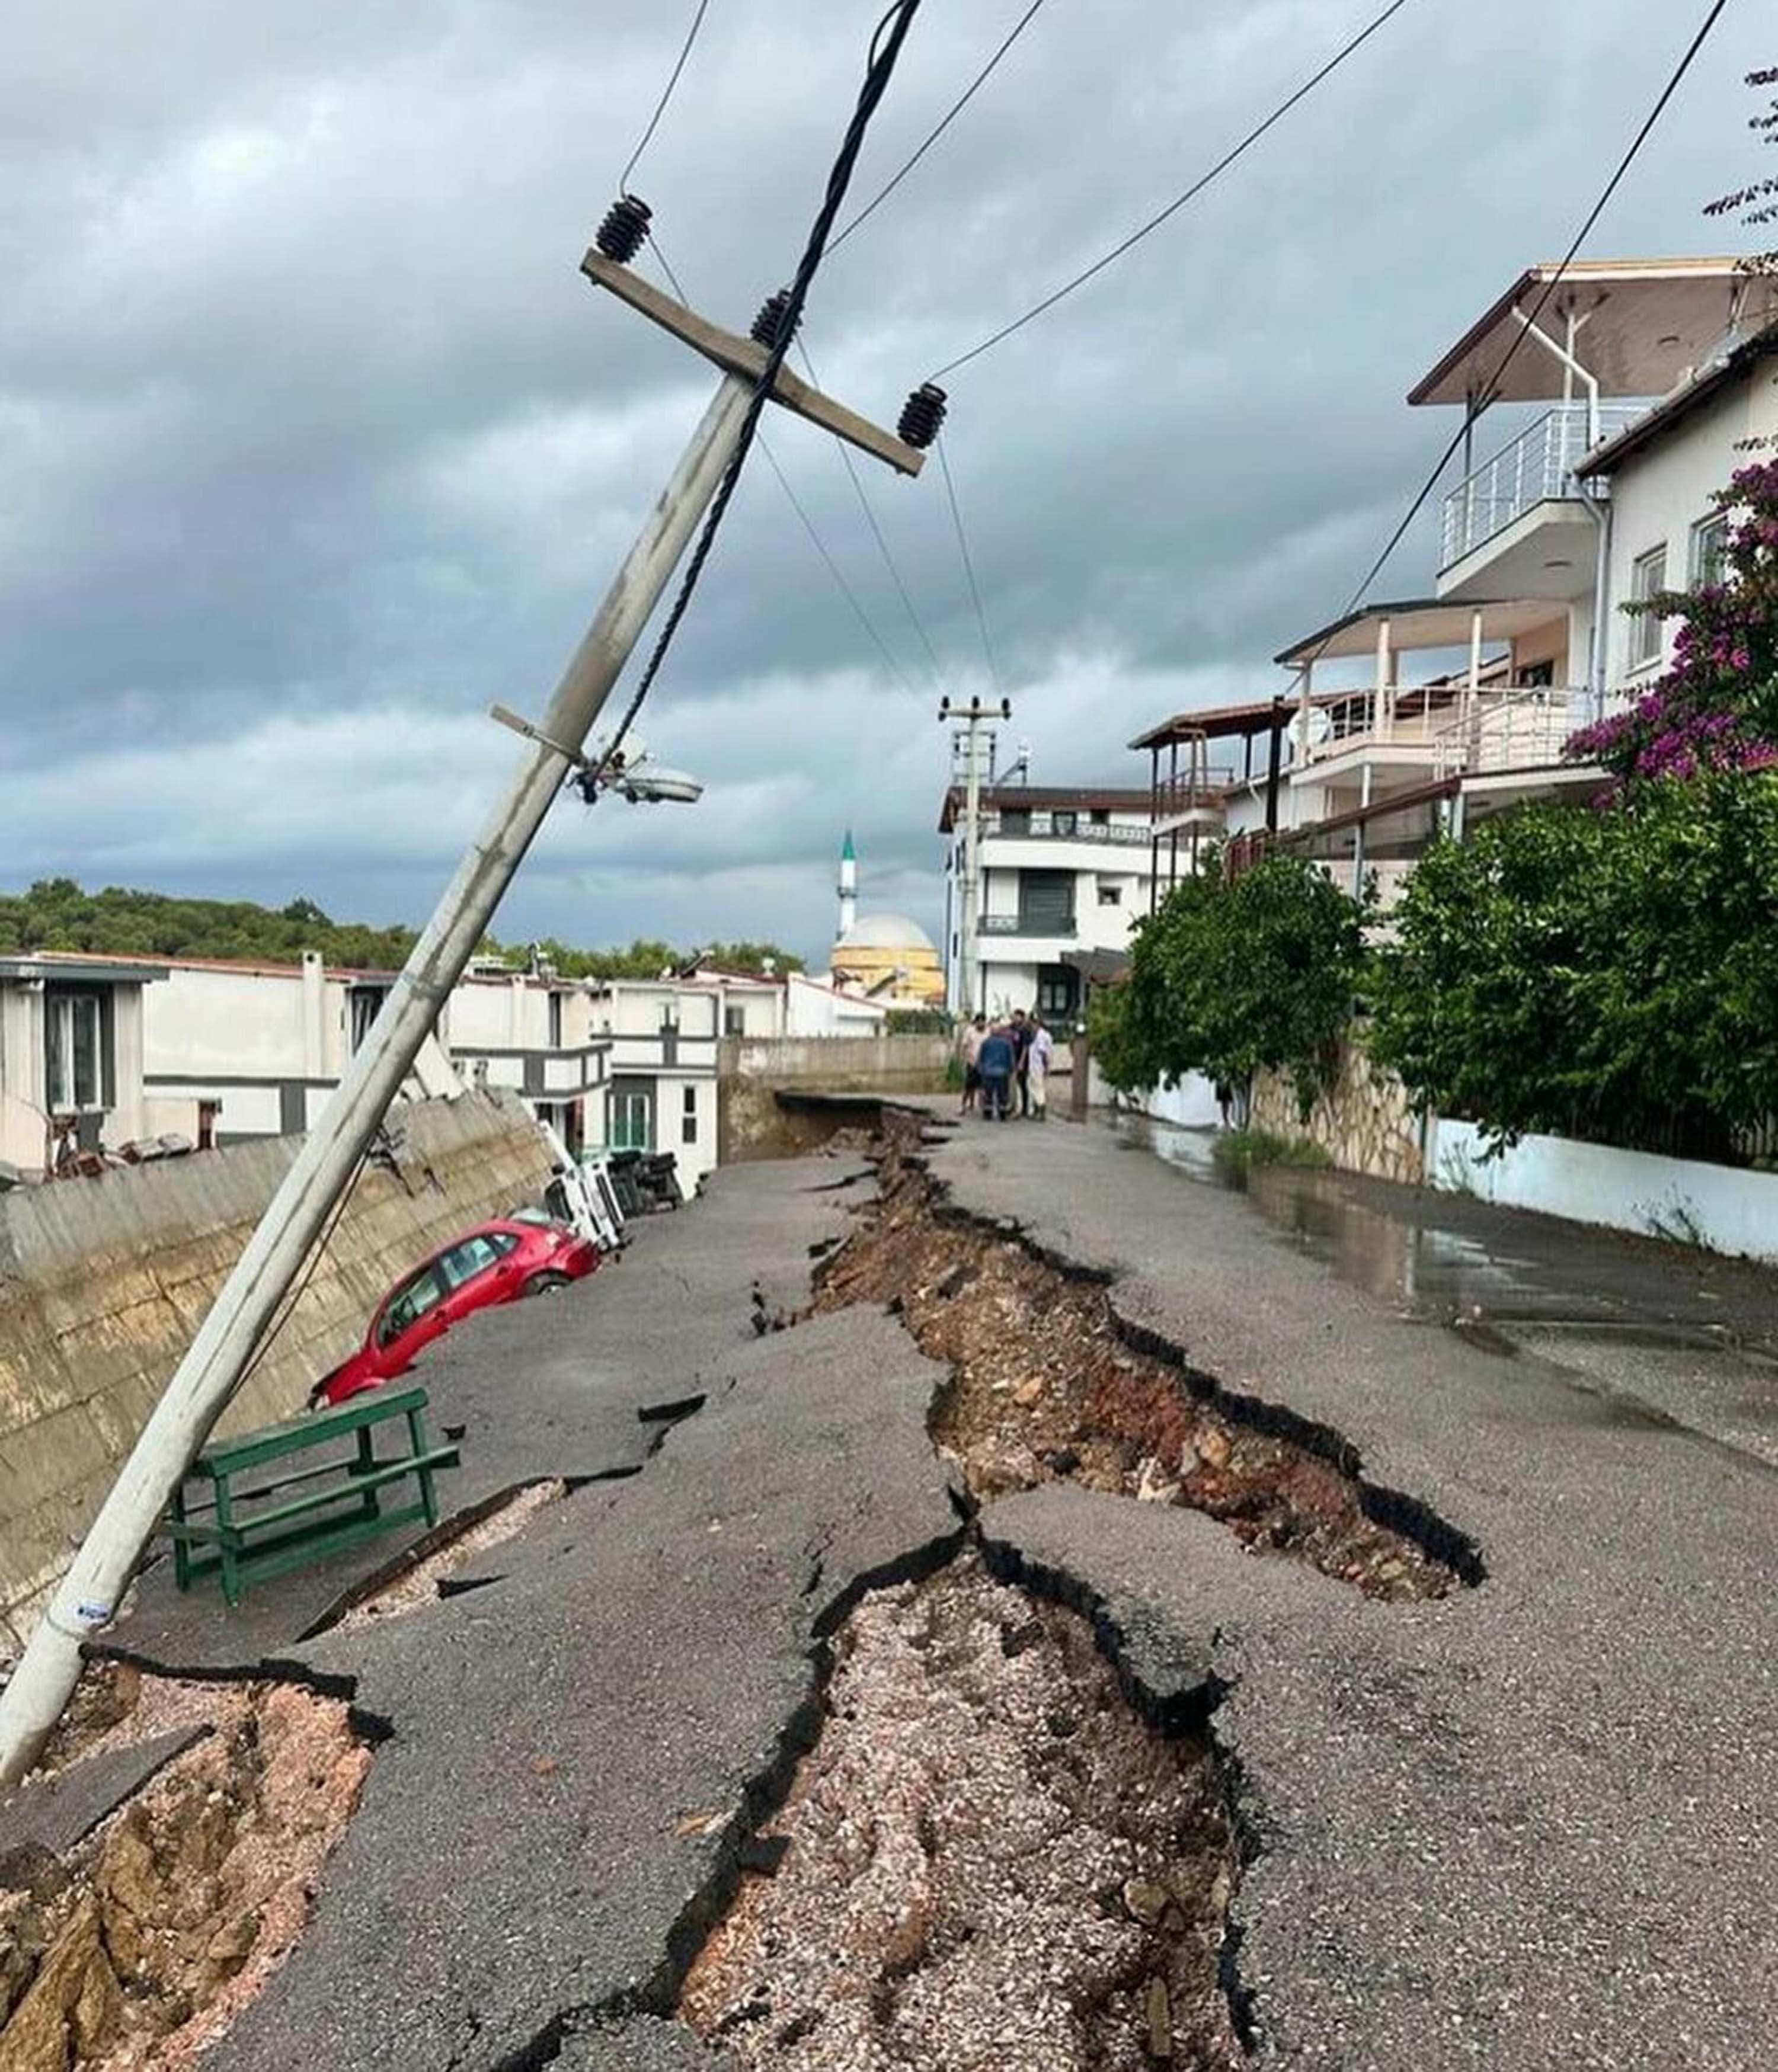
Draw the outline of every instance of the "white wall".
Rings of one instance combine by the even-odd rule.
[[[1528,1136],[1495,1158],[1484,1160],[1481,1133],[1471,1124],[1436,1118],[1431,1127],[1427,1165],[1429,1184],[1445,1190],[1468,1193],[1504,1207],[1533,1210],[1581,1222],[1694,1242],[1719,1252],[1778,1262],[1778,1175],[1541,1136]]]
[[[1711,492],[1726,487],[1733,473],[1755,456],[1735,450],[1739,441],[1778,434],[1778,373],[1768,361],[1757,364],[1723,395],[1625,462],[1612,478],[1611,606],[1607,639],[1607,687],[1638,693],[1669,664],[1674,624],[1669,623],[1657,662],[1635,670],[1630,662],[1634,623],[1617,607],[1632,594],[1632,564],[1645,552],[1664,545],[1667,553],[1667,588],[1684,589],[1690,583],[1690,528],[1711,513]]]
[[[880,1031],[889,1011],[883,1004],[846,993],[794,972],[787,976],[784,1001],[784,1024],[781,1033],[787,1036],[871,1035]],[[751,1014],[746,1034],[780,1033],[772,1029],[755,1029]]]

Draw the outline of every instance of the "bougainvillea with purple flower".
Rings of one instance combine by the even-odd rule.
[[[1566,746],[1569,758],[1603,763],[1621,783],[1668,777],[1682,778],[1778,763],[1778,461],[1742,467],[1713,500],[1727,521],[1717,579],[1689,591],[1662,593],[1626,610],[1678,619],[1671,668],[1631,706],[1574,734]]]

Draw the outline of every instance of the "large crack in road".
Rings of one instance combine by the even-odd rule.
[[[788,2072],[994,2066],[998,2072],[1134,2072],[1159,2062],[1222,2069],[1241,2062],[1219,1963],[1237,1856],[1233,1812],[1207,1734],[1162,1737],[1129,1709],[1085,1621],[990,1580],[972,1556],[928,1581],[866,1598],[837,1638],[825,1729],[759,1840],[776,1869],[745,1873],[735,1902],[695,1960],[680,1997],[681,2016],[747,2066],[782,2066]]]
[[[1256,1552],[1282,1552],[1385,1601],[1434,1598],[1483,1577],[1482,1562],[1464,1537],[1409,1499],[1368,1484],[1353,1470],[1349,1445],[1254,1395],[1231,1392],[1159,1350],[1132,1346],[1114,1319],[1103,1282],[1041,1256],[1019,1237],[953,1213],[917,1155],[917,1125],[891,1118],[878,1147],[880,1189],[842,1246],[817,1268],[813,1314],[874,1301],[892,1306],[924,1353],[949,1365],[953,1378],[931,1420],[933,1441],[981,1502],[1056,1481],[1207,1511]]]

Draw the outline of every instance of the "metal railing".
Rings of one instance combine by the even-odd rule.
[[[1074,915],[1047,917],[1035,915],[987,914],[982,916],[978,931],[984,936],[1026,936],[1056,939],[1074,937],[1076,924]]]
[[[1563,746],[1571,734],[1587,724],[1590,715],[1589,694],[1584,688],[1552,686],[1477,691],[1472,705],[1442,728],[1434,741],[1434,773],[1436,781],[1457,775],[1541,767],[1562,763]]]
[[[1541,500],[1572,497],[1574,471],[1593,444],[1626,428],[1649,407],[1644,401],[1600,404],[1595,422],[1587,403],[1561,404],[1545,412],[1521,434],[1471,471],[1446,498],[1443,514],[1441,569],[1448,569]]]
[[[1008,840],[1065,841],[1124,846],[1146,845],[1150,839],[1150,831],[1145,827],[1079,820],[1073,827],[1056,825],[1054,814],[1032,814],[1029,825],[1006,828],[1000,814],[985,815],[982,822],[983,837]]]
[[[1361,743],[1404,746],[1430,746],[1448,723],[1451,711],[1461,693],[1461,687],[1442,684],[1426,688],[1397,686],[1382,694],[1373,689],[1356,690],[1324,708],[1326,730],[1310,740],[1306,761],[1312,763],[1343,754]]]

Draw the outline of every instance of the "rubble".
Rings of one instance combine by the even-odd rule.
[[[184,2072],[260,1990],[299,1937],[309,1916],[316,1880],[352,1815],[370,1756],[352,1729],[346,1704],[292,1684],[177,1686],[186,1708],[202,1693],[213,1729],[64,1856],[36,1847],[16,1849],[0,1861],[0,2067],[6,2072]],[[110,1730],[164,1718],[167,1709],[144,1698]]]
[[[1234,1820],[1218,1761],[1206,1737],[1163,1738],[1129,1709],[1085,1621],[992,1581],[968,1560],[929,1580],[866,1597],[837,1638],[825,1729],[763,1836],[784,1850],[776,1870],[744,1873],[737,1898],[694,1962],[680,1996],[680,2016],[742,2064],[814,2072],[994,2067],[995,2072],[1134,2072],[1158,2062],[1220,2070],[1245,2062],[1221,1977],[1225,1916],[1237,1864]]]

